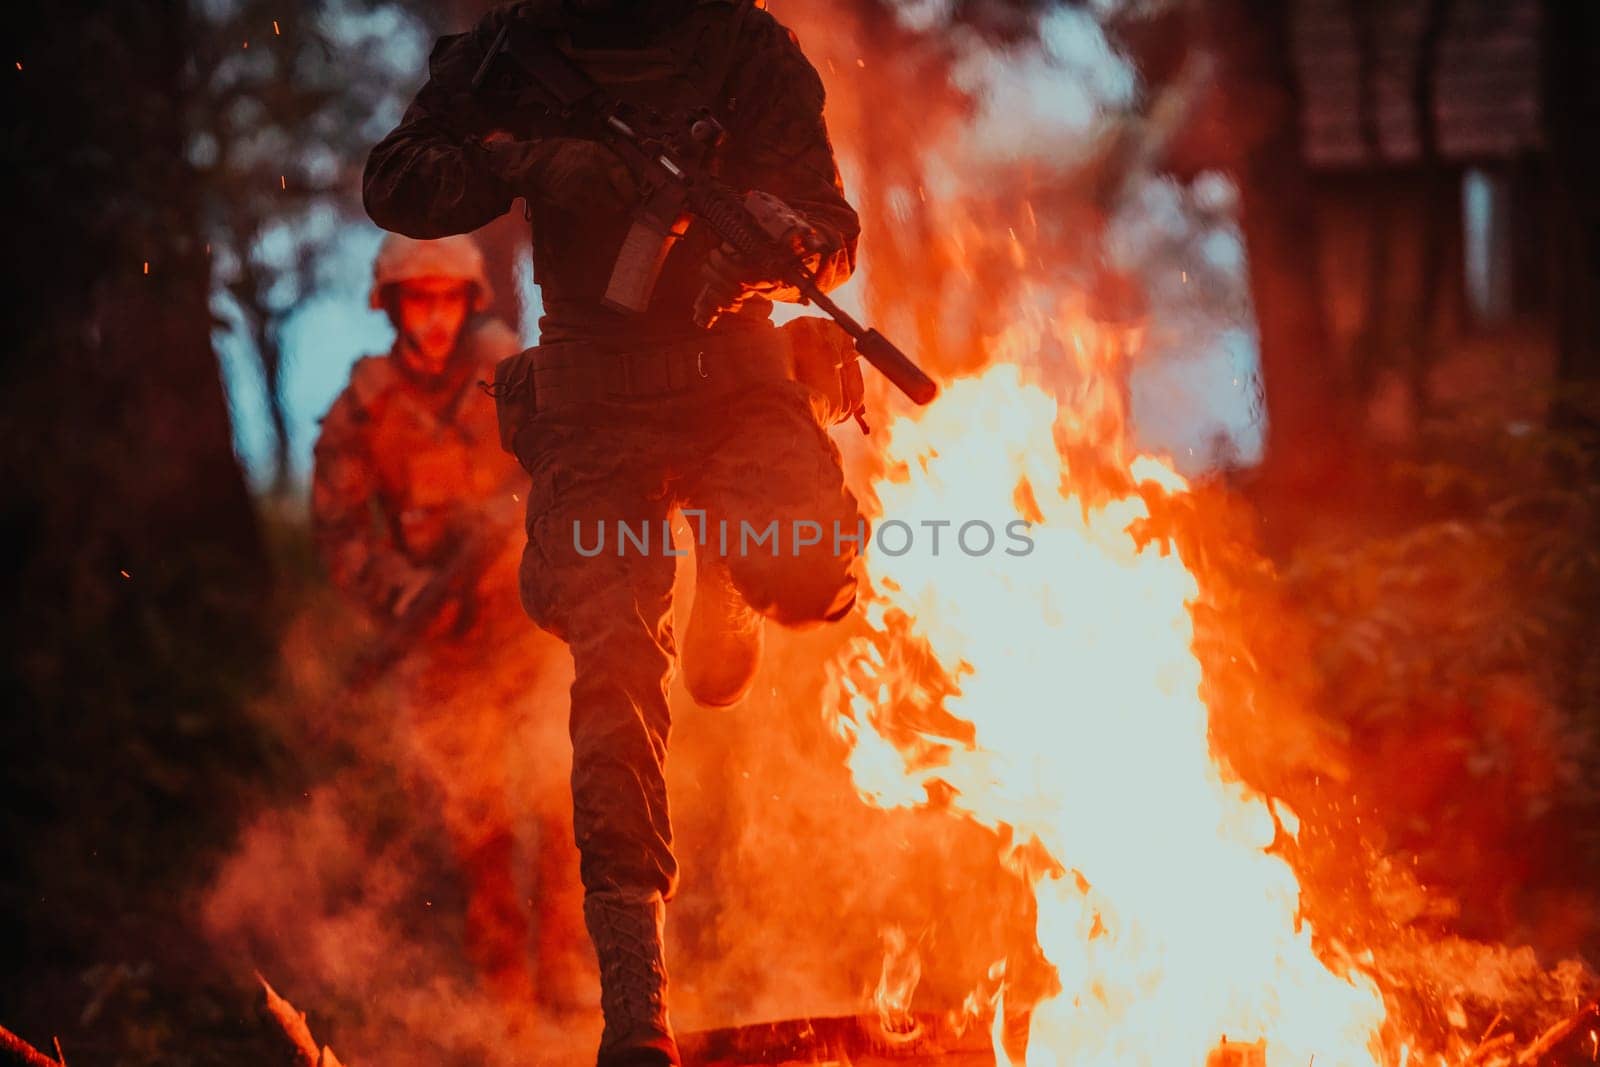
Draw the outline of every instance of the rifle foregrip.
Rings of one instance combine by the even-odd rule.
[[[773,243],[754,223],[746,206],[732,194],[720,188],[702,189],[695,205],[696,211],[721,241],[732,247],[742,256],[756,258],[771,254]]]
[[[856,341],[857,351],[906,395],[918,405],[926,405],[937,397],[939,390],[938,385],[905,354],[875,329],[867,329]]]

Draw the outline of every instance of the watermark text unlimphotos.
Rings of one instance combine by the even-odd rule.
[[[711,524],[704,510],[684,508],[682,515],[697,524],[696,544],[705,548],[714,545],[720,555],[744,557],[761,554],[798,557],[808,550],[831,550],[837,557],[849,546],[859,553],[871,551],[895,558],[917,551],[936,557],[957,553],[976,558],[998,553],[1013,557],[1025,557],[1033,553],[1032,523],[1018,518],[998,525],[978,518],[963,521],[926,519],[913,523],[895,519],[879,522],[869,530],[867,522],[844,523],[836,520],[826,523],[810,519],[770,520],[765,525],[743,520],[736,523],[723,519]],[[605,554],[678,557],[689,554],[675,546],[670,519],[634,522],[620,519],[572,522],[573,549],[587,559]]]

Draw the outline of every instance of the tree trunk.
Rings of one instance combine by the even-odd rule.
[[[1352,360],[1353,399],[1364,412],[1373,395],[1379,375],[1391,359],[1390,299],[1392,282],[1392,236],[1395,222],[1392,197],[1380,195],[1369,197],[1367,216],[1367,262],[1362,322]],[[1384,155],[1378,115],[1379,23],[1381,12],[1377,0],[1350,0],[1349,6],[1359,59],[1359,127],[1368,166],[1379,166]]]
[[[1204,0],[1201,30],[1221,60],[1222,95],[1228,121],[1226,155],[1239,188],[1252,294],[1257,323],[1268,426],[1263,474],[1270,481],[1307,486],[1321,479],[1335,462],[1350,421],[1347,379],[1332,357],[1323,296],[1314,205],[1304,163],[1299,129],[1300,97],[1291,46],[1289,5],[1277,0]]]
[[[28,290],[10,319],[21,338],[0,393],[7,475],[6,527],[26,544],[20,578],[41,600],[9,607],[87,622],[117,599],[121,570],[142,578],[176,574],[198,557],[235,573],[242,591],[264,592],[265,560],[242,470],[233,451],[231,426],[211,334],[209,259],[199,230],[197,185],[185,159],[183,3],[167,0],[156,11],[110,15],[94,4],[49,4],[31,12],[38,59],[22,72],[21,176],[30,210],[15,217],[15,248],[28,250]]]
[[[9,546],[0,674],[0,776],[19,803],[0,805],[0,939],[16,967],[34,951],[64,967],[84,945],[49,941],[64,922],[80,933],[134,906],[132,896],[169,876],[217,830],[229,807],[221,783],[239,772],[238,684],[251,673],[219,680],[228,664],[253,673],[271,645],[263,637],[268,564],[232,436],[211,330],[209,261],[200,231],[196,178],[186,162],[187,10],[178,0],[129,7],[67,0],[15,10],[22,70],[12,71],[15,106],[4,143],[22,211],[12,214],[12,247],[25,257],[9,320],[15,340],[0,379],[0,535]],[[0,1005],[33,985],[0,975]],[[155,845],[140,834],[163,827]]]
[[[292,466],[287,408],[283,387],[283,353],[280,339],[281,322],[272,322],[260,330],[258,342],[273,438],[271,492],[281,499],[292,490]]]
[[[1551,413],[1554,427],[1586,436],[1592,448],[1600,438],[1593,393],[1600,385],[1600,192],[1600,140],[1595,136],[1600,124],[1600,8],[1590,0],[1545,0],[1543,7],[1545,39],[1544,117],[1552,164],[1551,229],[1553,241],[1553,284],[1559,395]]]
[[[1428,379],[1438,357],[1440,334],[1440,308],[1445,282],[1447,250],[1452,224],[1459,225],[1459,192],[1441,158],[1438,134],[1437,77],[1440,46],[1455,5],[1454,0],[1426,0],[1417,46],[1411,96],[1424,189],[1422,257],[1419,276],[1418,307],[1405,371],[1412,416],[1418,426],[1428,414],[1430,403]]]

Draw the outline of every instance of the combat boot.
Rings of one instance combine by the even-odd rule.
[[[597,1063],[599,1067],[677,1067],[681,1063],[666,1008],[667,979],[663,950],[665,903],[660,893],[612,891],[587,894],[584,904],[585,921],[598,958],[604,1026]]]
[[[707,707],[729,707],[743,698],[750,689],[762,655],[764,618],[752,609],[735,586],[726,559],[708,553],[698,555],[695,594],[681,658],[685,686],[697,703]]]

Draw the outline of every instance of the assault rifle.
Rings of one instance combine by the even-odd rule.
[[[645,310],[672,245],[685,234],[691,219],[699,219],[742,258],[799,290],[802,299],[828,315],[852,337],[859,353],[918,405],[930,403],[938,393],[937,383],[880,332],[862,325],[821,291],[815,274],[792,246],[792,215],[770,209],[774,199],[756,191],[741,197],[698,162],[728,136],[707,107],[666,118],[617,101],[553,44],[548,33],[513,16],[504,24],[471,82],[474,94],[481,93],[490,79],[510,77],[526,102],[542,108],[563,129],[606,145],[626,164],[639,186],[642,202],[619,254],[605,298],[608,306],[635,313]],[[708,326],[716,313],[701,300],[694,311],[699,325]]]
[[[479,529],[468,534],[457,549],[422,590],[418,592],[405,609],[383,632],[376,643],[357,658],[346,677],[346,683],[350,690],[360,694],[371,688],[417,645],[449,604],[467,592],[493,561],[503,546],[505,535],[491,536],[491,531]]]
[[[494,500],[509,499],[515,507],[505,504],[488,507],[473,526],[461,535],[454,549],[429,582],[412,599],[403,612],[384,630],[375,644],[358,657],[344,679],[349,690],[361,694],[378,682],[424,638],[430,628],[452,602],[461,599],[463,612],[471,609],[471,601],[463,598],[494,563],[518,528],[513,516],[522,508],[520,496],[511,488],[522,481],[514,478]],[[463,629],[472,619],[465,617],[456,622]]]

